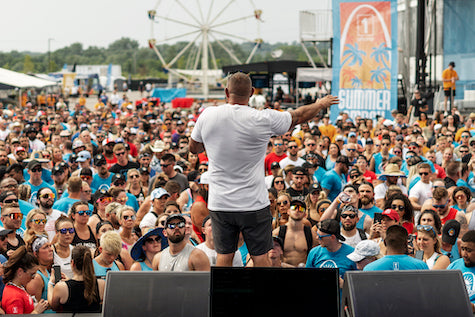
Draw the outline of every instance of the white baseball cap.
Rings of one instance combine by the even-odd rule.
[[[358,243],[355,248],[353,252],[351,254],[347,255],[347,258],[354,262],[359,262],[363,260],[365,258],[369,256],[375,256],[379,254],[380,252],[380,247],[375,241],[367,239],[369,240],[364,240]]]

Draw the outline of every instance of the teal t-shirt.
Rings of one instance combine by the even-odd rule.
[[[364,271],[373,271],[392,270],[396,271],[401,270],[420,270],[429,269],[426,263],[420,260],[414,258],[407,255],[401,255],[388,255],[384,257],[365,266]]]

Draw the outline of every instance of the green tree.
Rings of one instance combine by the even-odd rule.
[[[30,55],[25,55],[24,59],[23,68],[23,72],[26,73],[30,73],[34,72],[35,64],[34,64]]]

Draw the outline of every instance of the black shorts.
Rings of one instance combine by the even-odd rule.
[[[445,96],[450,97],[452,95],[454,98],[456,95],[456,91],[454,88],[453,91],[450,87],[449,89],[444,89],[444,92]]]
[[[212,227],[215,249],[218,254],[227,254],[234,253],[237,249],[240,231],[242,232],[249,254],[256,256],[262,255],[268,252],[273,247],[272,232],[272,217],[269,206],[257,211],[235,212],[210,211],[210,215],[212,220]]]

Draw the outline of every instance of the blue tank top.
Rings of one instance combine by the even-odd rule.
[[[189,212],[193,203],[193,197],[191,193],[191,189],[189,188],[185,190],[188,196],[188,200],[187,204],[183,206],[183,211],[185,212]]]
[[[48,285],[50,278],[50,274],[47,270],[47,276],[46,276],[39,270],[37,270],[37,274],[39,274],[43,280],[44,285],[43,290],[41,295],[41,299],[48,300],[47,297],[47,293]],[[42,313],[56,313],[51,309],[47,309],[49,310],[46,310]],[[38,298],[37,300],[39,300]]]
[[[108,268],[99,265],[95,259],[93,259],[93,263],[95,274],[97,278],[105,279],[108,271],[121,271],[115,262],[116,261],[113,262],[112,267]]]
[[[356,225],[356,229],[357,228],[364,230],[364,222],[366,218],[367,217],[369,216],[365,214],[364,213],[364,217],[360,218],[360,219]]]
[[[139,262],[141,267],[141,270],[144,271],[153,271],[153,269],[146,265],[144,261],[140,261],[142,262]]]

